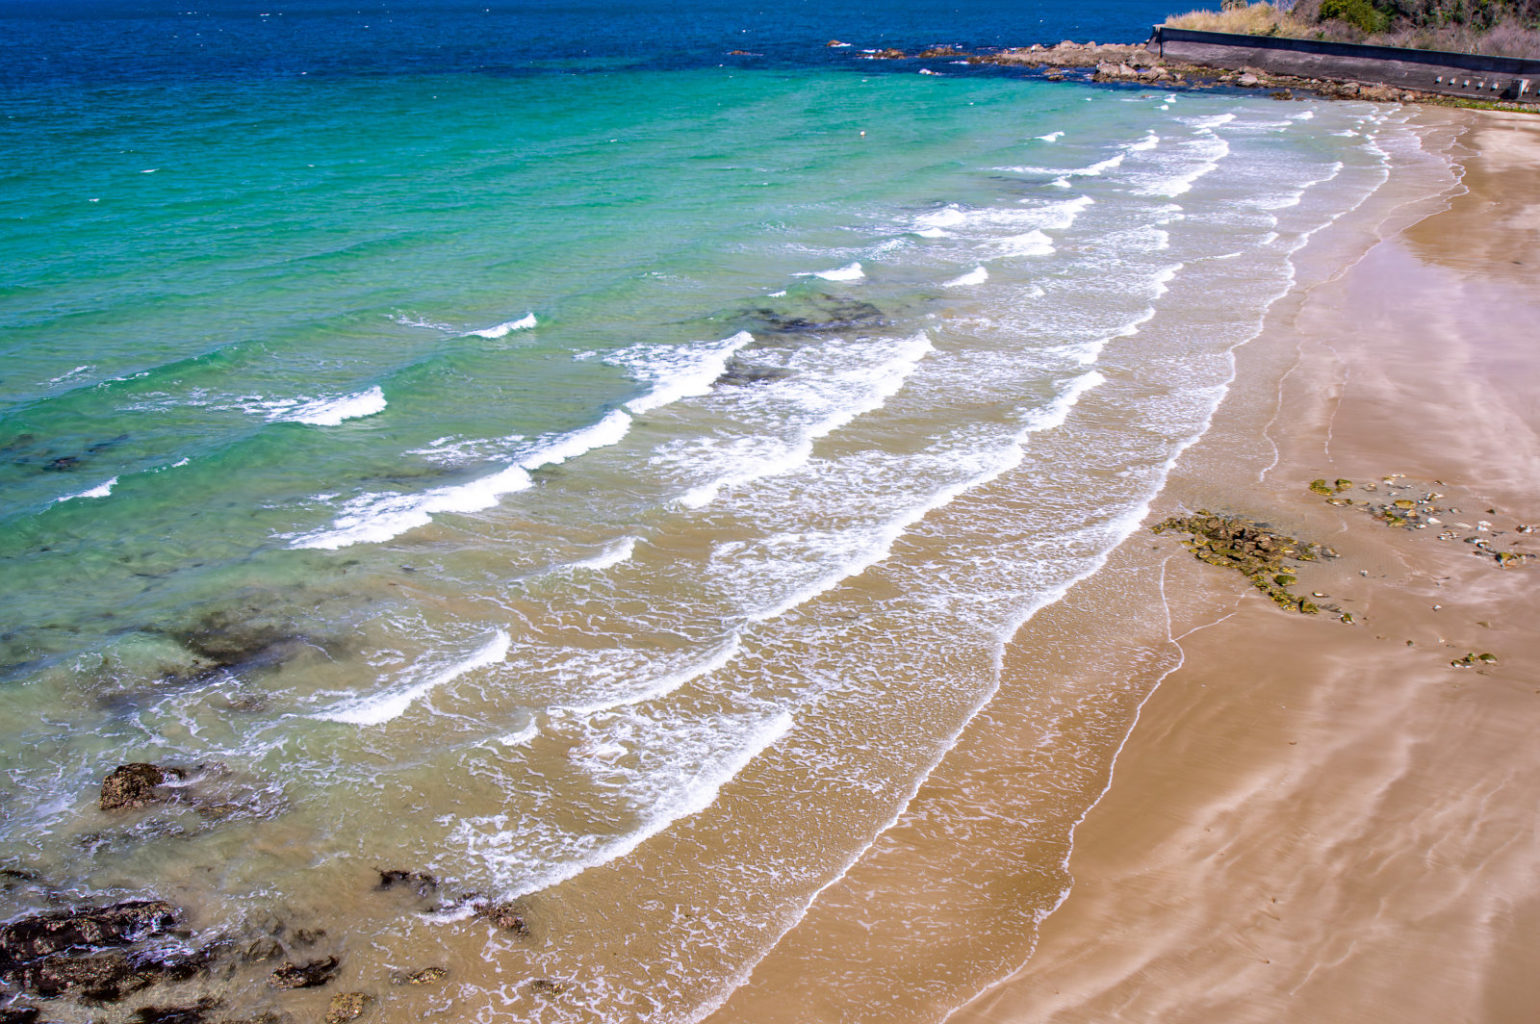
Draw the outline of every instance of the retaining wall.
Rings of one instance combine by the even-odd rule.
[[[1301,77],[1347,80],[1463,97],[1540,102],[1540,60],[1487,56],[1440,51],[1198,31],[1157,25],[1150,46],[1164,57],[1195,64],[1238,70],[1247,68]]]

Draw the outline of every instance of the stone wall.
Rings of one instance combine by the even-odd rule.
[[[1238,70],[1251,69],[1306,78],[1347,80],[1444,95],[1540,103],[1540,60],[1535,60],[1320,41],[1207,32],[1158,26],[1149,45],[1165,58],[1194,64]]]

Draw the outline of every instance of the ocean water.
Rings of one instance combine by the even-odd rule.
[[[7,916],[68,896],[156,894],[178,904],[202,939],[274,927],[324,929],[353,986],[392,999],[389,1019],[695,1020],[720,1003],[834,879],[871,848],[1001,683],[1001,645],[1134,531],[1176,456],[1206,429],[1242,346],[1293,281],[1293,255],[1312,234],[1369,199],[1416,137],[1397,108],[1062,82],[939,61],[874,62],[863,49],[1140,38],[1168,4],[889,4],[863,11],[755,10],[728,3],[288,5],[31,4],[0,4],[0,452],[0,864],[44,881],[7,890]],[[95,789],[115,764],[140,760],[189,766],[197,803],[103,815]],[[370,890],[384,868],[431,872],[441,883],[433,906],[400,906]],[[523,902],[532,932],[511,938],[470,917],[468,895]],[[390,971],[451,963],[444,989],[390,989]],[[234,1006],[277,1000],[253,968],[218,990]]]

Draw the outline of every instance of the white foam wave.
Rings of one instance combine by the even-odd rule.
[[[494,631],[493,637],[464,659],[438,669],[426,677],[402,689],[346,702],[312,716],[318,719],[363,726],[383,724],[404,714],[412,704],[437,688],[470,671],[502,662],[510,650],[512,637],[500,628]]]
[[[625,413],[616,409],[595,424],[570,433],[544,439],[515,464],[467,483],[437,488],[417,494],[370,493],[348,501],[329,528],[285,537],[293,548],[334,550],[360,543],[379,543],[431,522],[434,514],[475,512],[493,507],[503,496],[533,487],[530,471],[569,460],[594,449],[618,443],[628,432],[632,419]]]
[[[501,338],[515,331],[534,329],[538,324],[535,314],[531,312],[520,318],[500,323],[484,329],[472,330],[468,334],[489,339],[496,339]]]
[[[484,862],[507,899],[538,892],[624,856],[679,821],[701,813],[715,803],[722,788],[754,760],[791,730],[795,720],[785,711],[756,720],[736,736],[731,747],[723,748],[721,736],[688,736],[672,744],[670,761],[645,774],[619,773],[612,761],[626,751],[622,745],[595,740],[585,760],[596,763],[597,770],[616,779],[608,787],[633,809],[643,809],[636,827],[619,835],[567,832],[546,822],[512,821],[506,813],[462,819],[448,839],[451,845]]]
[[[1041,230],[1035,230],[998,240],[993,243],[995,249],[1002,257],[1032,257],[1050,255],[1056,250],[1052,239]]]
[[[709,393],[714,383],[725,371],[727,362],[735,352],[754,341],[752,334],[743,331],[712,345],[667,350],[651,346],[638,346],[607,356],[605,362],[626,367],[654,385],[651,390],[626,404],[627,411],[639,416],[685,398]]]
[[[829,409],[823,415],[807,423],[798,436],[787,442],[756,443],[753,450],[736,460],[737,468],[686,491],[678,500],[686,508],[699,508],[713,501],[723,489],[782,474],[802,465],[811,457],[815,441],[848,424],[858,417],[881,408],[899,390],[918,364],[934,347],[924,331],[892,344],[892,357],[878,365],[856,368],[836,375],[825,388],[806,381],[800,385],[817,393],[808,396]],[[843,405],[830,405],[832,395],[850,395],[854,399]],[[782,389],[788,395],[796,392],[795,385]]]
[[[1137,142],[1129,144],[1124,148],[1129,152],[1142,152],[1154,149],[1158,146],[1161,140],[1159,135],[1152,130],[1147,132],[1146,136]]]
[[[102,498],[110,495],[119,478],[115,476],[107,481],[93,488],[73,494],[60,497],[54,500],[56,504],[72,500]]]
[[[605,547],[597,554],[589,558],[567,563],[562,568],[566,570],[602,571],[626,562],[633,556],[638,539],[634,537],[623,537]]]
[[[835,282],[854,281],[866,277],[861,262],[853,262],[845,266],[830,270],[799,274],[795,276],[812,276],[828,281]]]
[[[374,415],[384,410],[388,406],[381,387],[375,386],[365,391],[333,398],[323,398],[302,402],[289,408],[273,411],[268,418],[271,422],[293,422],[321,426],[336,426],[346,420]]]
[[[1195,157],[1197,162],[1191,163],[1184,159],[1177,173],[1165,176],[1157,176],[1138,190],[1140,194],[1153,196],[1174,197],[1187,193],[1199,179],[1214,171],[1230,152],[1229,144],[1211,132],[1207,132],[1184,146],[1184,157]]]
[[[578,707],[562,708],[565,712],[580,715],[591,715],[633,706],[667,696],[691,682],[721,669],[740,653],[742,645],[740,636],[736,633],[699,661],[650,680],[634,692],[618,698]]]
[[[1053,175],[1059,180],[1065,180],[1076,177],[1088,177],[1099,176],[1108,171],[1116,169],[1126,160],[1128,153],[1126,148],[1113,156],[1080,168],[1051,168],[1032,165],[1010,166],[998,168],[1001,172],[1031,175]]]
[[[1035,137],[1041,141],[1052,143],[1057,141],[1064,136],[1065,131],[1057,131]]]
[[[50,379],[40,386],[54,386],[71,380],[90,371],[94,367],[90,364],[82,364],[65,373]]]
[[[974,286],[984,283],[989,277],[987,269],[981,265],[971,271],[946,282],[945,288]]]

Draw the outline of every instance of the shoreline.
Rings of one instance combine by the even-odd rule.
[[[1503,171],[1540,162],[1540,126],[1500,115],[1433,116],[1462,132],[1446,144],[1465,172],[1446,208],[1384,231],[1382,240],[1272,316],[1265,336],[1242,351],[1242,376],[1264,385],[1260,364],[1294,349],[1295,359],[1277,382],[1276,414],[1258,430],[1242,387],[1231,392],[1213,428],[1173,473],[1154,516],[1202,505],[1245,509],[1330,540],[1344,558],[1309,569],[1300,586],[1342,601],[1360,620],[1353,626],[1282,612],[1188,556],[1168,561],[1174,593],[1172,639],[1182,659],[1143,702],[1105,791],[1078,826],[1068,864],[1075,882],[1022,968],[949,1016],[952,1022],[1158,1020],[1414,1019],[1522,1020],[1535,1001],[1524,967],[1540,949],[1540,854],[1525,807],[1540,790],[1540,762],[1523,741],[1540,695],[1531,661],[1540,645],[1524,625],[1534,588],[1533,567],[1503,568],[1453,532],[1499,534],[1493,543],[1533,555],[1532,535],[1516,530],[1540,513],[1540,419],[1526,393],[1540,369],[1503,328],[1540,314],[1540,303],[1523,292],[1523,264],[1540,226],[1540,190]],[[1337,499],[1432,493],[1452,512],[1421,531],[1387,526],[1307,489],[1320,476],[1360,480]],[[1234,464],[1234,444],[1249,435],[1278,449],[1273,465]],[[1495,650],[1496,663],[1464,661]]]

